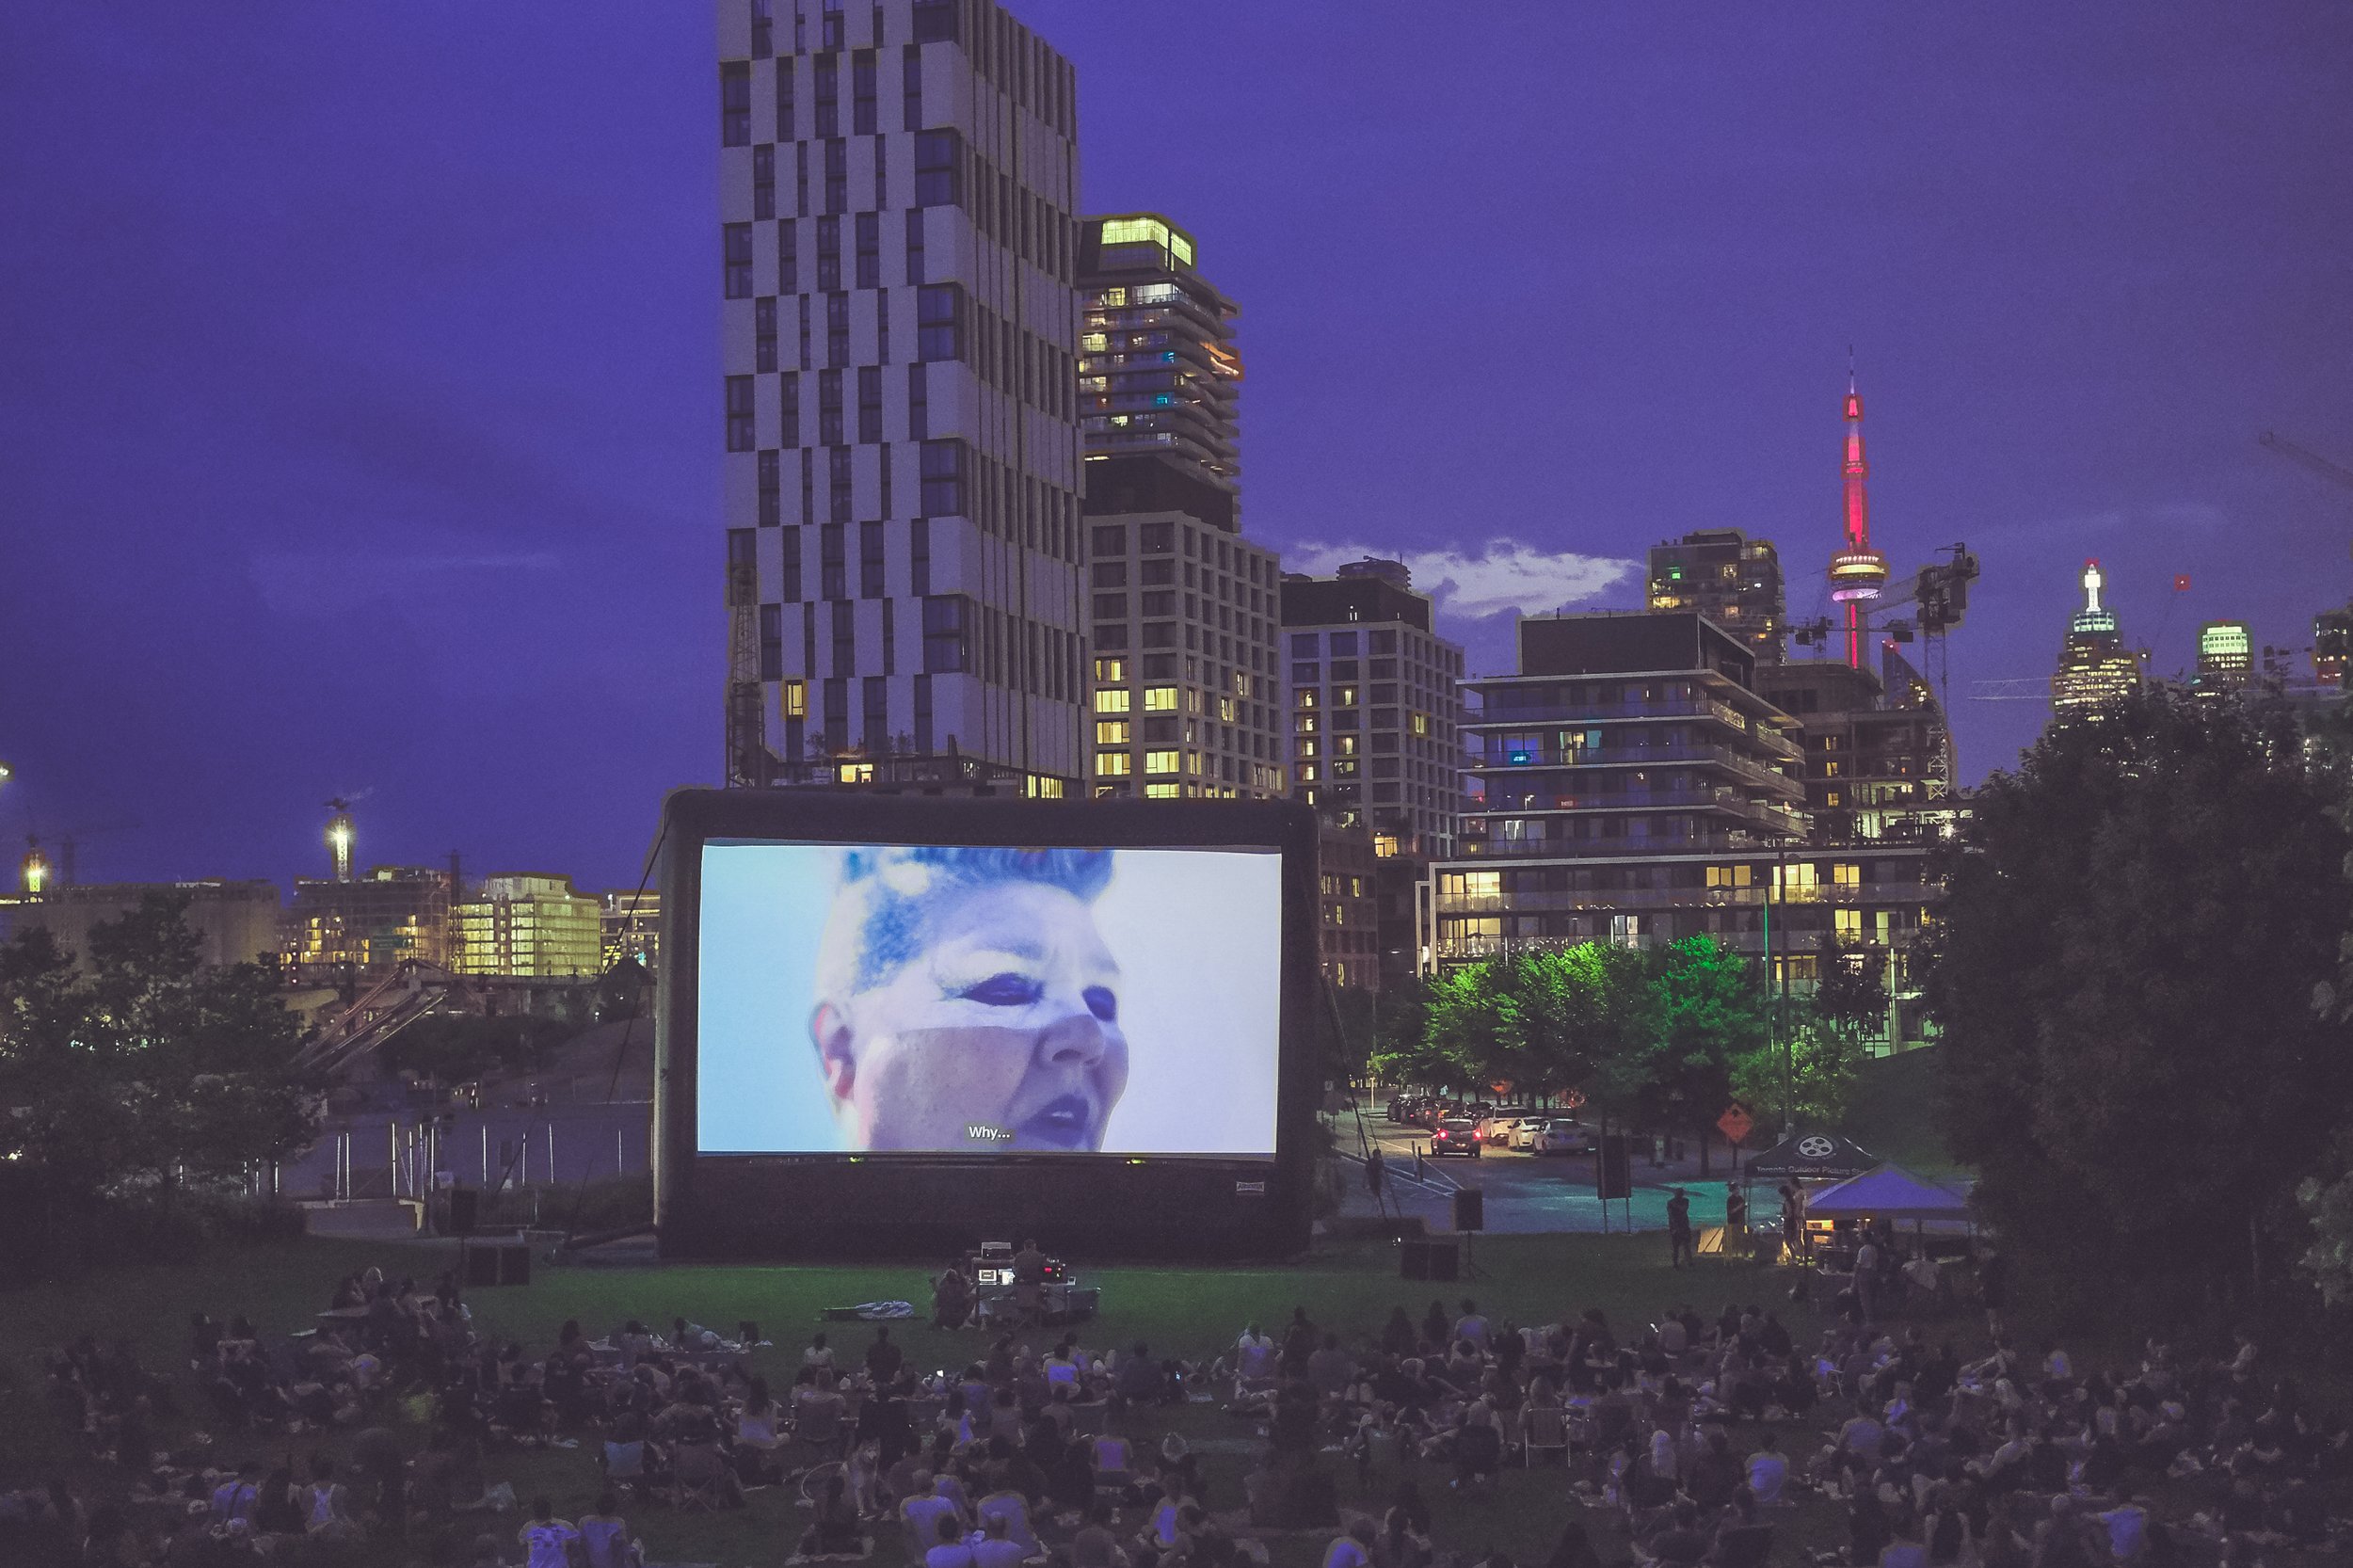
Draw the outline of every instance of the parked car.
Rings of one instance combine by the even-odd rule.
[[[1512,1147],[1516,1150],[1532,1152],[1537,1136],[1551,1118],[1540,1115],[1529,1115],[1519,1119],[1512,1133]]]
[[[1596,1145],[1593,1130],[1583,1124],[1568,1118],[1551,1118],[1546,1120],[1533,1137],[1529,1146],[1531,1153],[1539,1155],[1568,1155],[1592,1153]]]
[[[1407,1120],[1412,1103],[1411,1096],[1393,1096],[1388,1099],[1385,1108],[1385,1119],[1393,1124],[1401,1124]]]
[[[1487,1115],[1478,1126],[1483,1143],[1491,1146],[1512,1147],[1514,1131],[1524,1119],[1520,1113],[1497,1112]]]
[[[1475,1159],[1481,1157],[1483,1144],[1478,1123],[1466,1117],[1447,1117],[1438,1121],[1432,1130],[1430,1155],[1465,1155]]]

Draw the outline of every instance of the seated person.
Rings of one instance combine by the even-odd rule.
[[[1026,1547],[1010,1536],[1007,1515],[997,1513],[984,1516],[981,1537],[970,1544],[975,1568],[1018,1568],[1033,1548]]]
[[[1771,1431],[1768,1431],[1761,1434],[1759,1449],[1749,1457],[1746,1466],[1746,1482],[1756,1502],[1765,1506],[1778,1505],[1782,1500],[1788,1472],[1787,1460],[1779,1450],[1777,1438]]]

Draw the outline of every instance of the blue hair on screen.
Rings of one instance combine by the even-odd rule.
[[[881,983],[920,950],[927,912],[936,904],[992,885],[1031,883],[1060,889],[1090,904],[1107,888],[1112,870],[1112,852],[1099,849],[931,846],[885,846],[846,850],[842,857],[840,891],[864,904],[855,985],[859,991]],[[903,867],[921,867],[930,873],[922,891],[911,894],[893,887],[888,873]]]

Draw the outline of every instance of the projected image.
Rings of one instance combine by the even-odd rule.
[[[702,1153],[911,1152],[1272,1156],[1278,1066],[1280,856],[1265,851],[824,845],[712,840],[704,847],[698,991],[698,1140]]]

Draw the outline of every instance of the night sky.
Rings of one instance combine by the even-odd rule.
[[[1901,572],[1965,539],[1986,573],[1949,662],[1964,775],[2009,763],[2041,723],[2039,705],[1970,700],[1978,681],[2048,675],[2087,555],[2102,557],[2129,638],[2179,668],[2201,618],[2250,618],[2258,643],[2309,644],[2311,615],[2353,595],[2353,497],[2257,446],[2269,428],[2353,463],[2353,7],[2296,3],[1730,6],[1031,0],[1016,8],[1079,67],[1084,191],[1095,210],[1160,209],[1197,234],[1203,272],[1243,305],[1245,527],[1305,564],[1406,552],[1482,672],[1509,668],[1509,609],[1636,603],[1641,552],[1691,527],[1737,525],[1781,543],[1798,616],[1827,609],[1818,575],[1839,529],[1839,403],[1852,344],[1867,405],[1875,538]],[[573,872],[588,888],[634,883],[664,789],[716,777],[722,668],[715,56],[707,4],[252,0],[241,5],[9,6],[0,17],[0,832],[81,835],[82,879],[319,874],[325,799],[360,792],[360,860]]]

